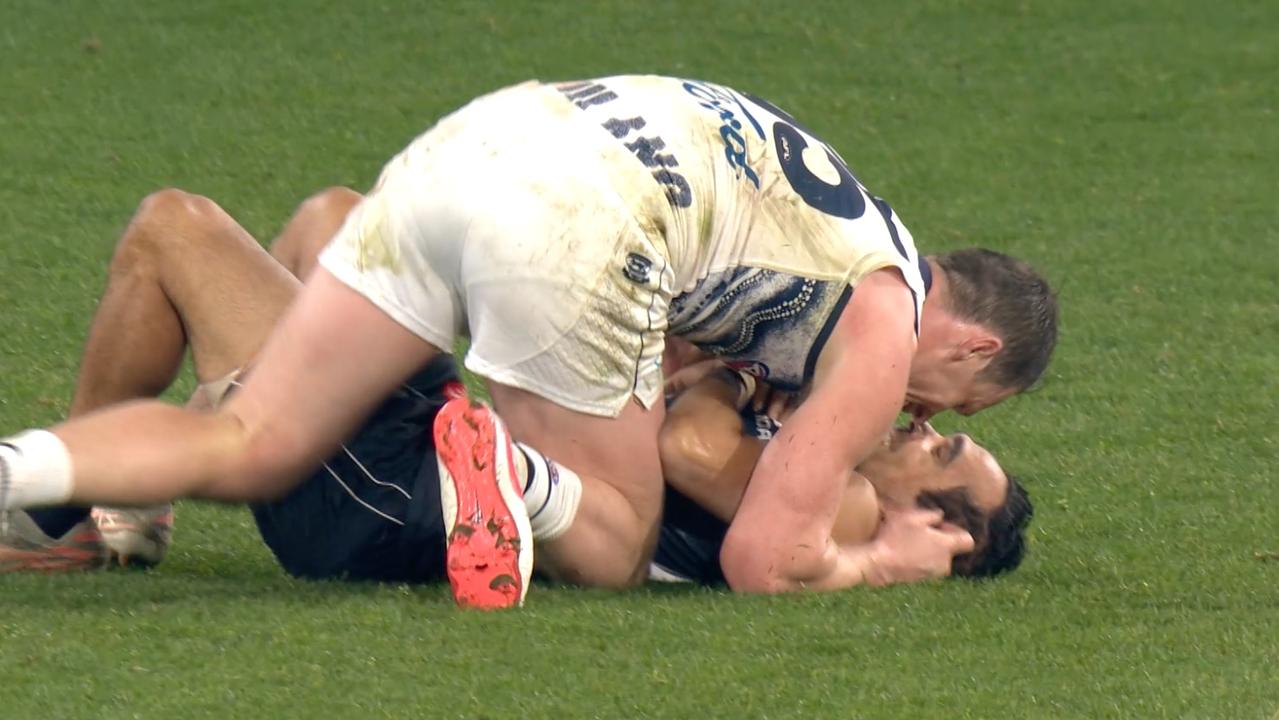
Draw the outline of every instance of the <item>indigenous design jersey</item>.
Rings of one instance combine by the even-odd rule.
[[[796,390],[809,380],[819,351],[853,288],[867,274],[886,267],[898,268],[915,296],[915,331],[925,293],[913,239],[886,202],[870,194],[834,151],[785,112],[762,100],[713,83],[652,76],[625,76],[553,85],[624,152],[605,152],[602,156],[627,189],[648,185],[649,193],[627,199],[644,231],[660,238],[668,253],[666,258],[627,257],[626,270],[641,275],[665,259],[674,273],[673,298],[668,315],[669,331],[754,373],[782,390]]]

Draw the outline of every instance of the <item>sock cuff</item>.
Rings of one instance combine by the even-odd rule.
[[[526,470],[523,482],[522,493],[527,494],[532,488],[537,476],[547,473],[547,462],[544,456],[534,448],[514,440],[512,444],[516,450],[522,453],[526,462]],[[530,509],[530,514],[534,513],[534,509]]]
[[[582,493],[581,480],[572,470],[547,458],[535,449],[517,442],[516,447],[524,453],[528,463],[527,487],[524,498],[534,540],[541,542],[553,540],[564,534],[571,526],[576,516]]]
[[[0,450],[5,456],[5,477],[0,478],[0,510],[12,508],[24,508],[62,504],[70,498],[72,483],[72,459],[66,446],[57,436],[46,430],[30,430],[0,441]]]

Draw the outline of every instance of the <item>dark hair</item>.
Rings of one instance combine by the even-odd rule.
[[[949,309],[961,318],[982,325],[998,335],[1004,344],[1002,349],[983,372],[982,377],[1003,387],[1024,390],[1036,383],[1045,372],[1056,344],[1058,312],[1056,297],[1047,281],[1026,262],[989,249],[971,248],[935,256],[935,260],[944,273],[949,284]]]
[[[1013,475],[1009,475],[1007,491],[1004,502],[988,514],[974,504],[965,487],[921,493],[916,503],[922,507],[942,510],[945,520],[968,530],[975,542],[974,551],[954,556],[951,575],[976,579],[993,577],[1017,569],[1024,557],[1027,549],[1025,531],[1034,513],[1028,493]]]

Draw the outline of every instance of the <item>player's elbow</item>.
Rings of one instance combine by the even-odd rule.
[[[795,587],[788,577],[784,563],[780,562],[774,551],[758,541],[758,535],[754,533],[734,532],[731,528],[722,546],[720,555],[721,567],[727,584],[734,592],[773,594],[789,591]]]
[[[789,536],[775,528],[771,531],[765,528],[745,526],[735,523],[730,529],[721,548],[721,567],[726,581],[733,591],[770,594],[821,589],[828,587],[833,566],[832,546],[828,538],[824,543],[818,538],[804,533]]]

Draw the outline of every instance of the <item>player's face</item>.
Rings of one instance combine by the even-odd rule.
[[[964,488],[978,507],[991,510],[1000,506],[1006,497],[1008,482],[1007,476],[991,454],[965,434],[939,435],[928,423],[912,423],[909,427],[895,429],[886,437],[884,445],[858,466],[858,470],[870,481],[881,498],[903,506],[913,505],[922,492]]]
[[[913,372],[908,386],[903,409],[921,423],[944,410],[954,410],[962,415],[968,416],[999,403],[1015,394],[1015,390],[980,379],[979,375],[984,366],[957,362],[941,366],[930,372]]]

